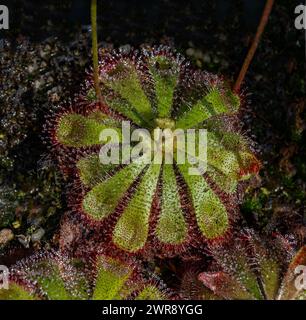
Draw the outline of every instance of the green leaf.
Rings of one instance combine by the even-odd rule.
[[[270,259],[266,257],[262,256],[260,259],[260,271],[262,282],[266,296],[268,300],[274,300],[276,297],[280,286],[280,282],[281,272],[279,263],[273,259]]]
[[[179,244],[183,243],[186,238],[187,234],[187,227],[185,221],[183,212],[181,207],[180,198],[176,181],[175,174],[173,170],[173,166],[165,164],[163,168],[161,210],[158,221],[156,230],[156,234],[158,238],[162,243],[175,244]]]
[[[200,229],[204,236],[210,239],[218,237],[224,235],[228,228],[229,223],[226,208],[201,175],[189,175],[188,168],[192,166],[187,165],[178,165],[180,170],[189,189],[193,204],[198,225]]]
[[[76,269],[70,267],[71,261],[65,260],[61,261],[56,258],[53,260],[52,256],[39,260],[30,267],[27,277],[31,282],[36,283],[44,295],[49,300],[74,300],[85,299],[87,298],[86,283],[82,277],[78,274]],[[66,263],[66,265],[61,265],[62,263]],[[69,267],[66,270],[65,267]]]
[[[124,168],[111,177],[95,186],[93,189],[86,194],[83,200],[83,208],[86,213],[93,219],[100,220],[108,216],[113,213],[119,202],[132,184],[136,179],[144,168],[146,165],[135,163],[128,165]]]
[[[178,119],[176,124],[176,128],[187,129],[196,127],[197,125],[214,116],[227,113],[228,114],[237,112],[239,108],[239,104],[237,105],[238,100],[239,102],[239,97],[237,97],[229,90],[224,93],[218,88],[212,88],[210,92],[201,99],[200,99],[187,111]],[[229,104],[234,103],[235,104]]]
[[[157,111],[158,117],[163,118],[170,117],[172,108],[174,91],[178,82],[180,71],[180,66],[178,62],[172,58],[160,55],[158,55],[149,59],[148,64],[150,73],[151,73],[153,80],[157,102]]]
[[[138,295],[135,300],[166,300],[166,298],[164,294],[158,289],[155,286],[151,285],[147,285]]]
[[[207,171],[208,173],[222,190],[228,193],[233,193],[236,189],[237,183],[239,179],[239,165],[236,153],[224,148],[220,142],[213,133],[208,133],[208,138],[207,161],[208,162]]]
[[[222,272],[204,272],[199,275],[199,280],[203,282],[203,284],[211,290],[217,295],[227,300],[253,300],[254,298],[239,282],[226,273]]]
[[[299,266],[306,266],[306,246],[303,246],[297,253],[293,258],[289,265],[286,273],[283,279],[281,287],[279,292],[278,299],[281,300],[291,300],[300,299],[305,296],[305,288],[304,290],[302,285],[300,289],[296,287],[297,276],[298,276],[295,272],[296,268]]]
[[[122,214],[113,231],[113,242],[119,247],[130,252],[136,252],[144,246],[147,240],[149,229],[149,220],[153,198],[155,194],[161,166],[159,165],[151,164],[149,168],[143,177],[135,193],[132,197],[126,208],[124,209]]]
[[[117,165],[111,164],[102,164],[99,158],[99,155],[95,154],[93,154],[86,157],[81,158],[78,162],[77,165],[78,171],[79,169],[80,178],[83,184],[89,187],[93,187],[100,182],[104,180],[109,176],[110,172],[115,169]]]
[[[112,109],[118,112],[126,117],[134,123],[140,126],[145,126],[147,122],[146,121],[136,108],[128,101],[124,99],[118,94],[114,94],[108,95],[106,93],[105,100],[107,105]]]
[[[97,145],[101,144],[99,138],[101,131],[108,128],[108,126],[97,121],[97,120],[74,113],[66,114],[62,116],[58,124],[56,135],[59,142],[66,146],[75,147],[83,147]],[[120,140],[120,129],[114,128],[117,132]]]
[[[223,269],[232,279],[239,283],[239,286],[244,288],[252,297],[253,299],[260,300],[264,299],[259,286],[257,277],[253,271],[252,267],[249,262],[249,258],[244,243],[236,242],[232,242],[228,246],[222,247],[216,250],[213,249],[213,254],[218,263]]]
[[[94,290],[92,298],[94,300],[122,300],[126,297],[127,293],[125,286],[127,281],[132,273],[132,269],[118,260],[101,256],[99,256],[97,264],[97,273]]]
[[[131,117],[131,113],[135,114],[136,118],[140,118],[145,121],[149,121],[153,119],[153,115],[152,108],[150,102],[143,89],[139,78],[139,74],[135,66],[131,61],[126,60],[122,61],[119,61],[111,70],[106,73],[101,75],[101,79],[103,83],[114,91],[121,96],[121,98],[127,101],[131,107],[125,108],[126,112],[119,104],[115,104],[121,109],[118,111],[124,112],[124,114]]]
[[[38,300],[39,298],[33,293],[32,293],[30,289],[27,289],[21,285],[18,284],[13,282],[10,282],[8,290],[4,289],[0,289],[0,300]]]

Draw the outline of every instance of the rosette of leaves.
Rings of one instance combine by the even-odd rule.
[[[230,229],[230,225],[235,216],[237,204],[237,187],[239,182],[248,178],[259,170],[259,164],[252,152],[247,139],[241,132],[237,115],[240,109],[241,99],[237,94],[233,93],[221,78],[204,72],[193,70],[182,56],[172,53],[169,48],[161,47],[153,49],[147,49],[140,52],[103,53],[99,66],[100,85],[103,98],[103,106],[97,102],[91,73],[81,96],[58,113],[49,124],[52,142],[63,170],[77,177],[78,193],[71,197],[75,199],[81,194],[81,199],[76,208],[93,223],[104,223],[103,232],[110,234],[109,243],[130,253],[140,252],[159,247],[166,253],[185,249],[195,238],[212,239],[223,237]],[[167,164],[164,158],[163,164],[149,164],[139,161],[117,165],[103,165],[99,159],[99,150],[103,143],[99,138],[102,130],[112,128],[117,130],[121,145],[120,157],[123,153],[122,121],[130,121],[131,129],[144,128],[153,133],[155,128],[177,130],[196,129],[195,141],[196,151],[199,152],[199,135],[197,129],[207,129],[207,170],[205,174],[189,175],[189,168],[195,168],[196,164],[186,160],[185,164],[176,163],[177,146],[174,142],[174,164]],[[197,153],[194,158],[196,163],[198,159]],[[186,149],[186,159],[190,155]]]
[[[59,252],[52,251],[52,252],[43,252],[21,261],[11,268],[10,273],[9,289],[0,289],[0,300],[113,300],[124,300],[128,299],[145,300],[161,300],[170,298],[170,293],[153,275],[145,277],[142,276],[142,271],[136,263],[126,262],[101,254],[92,259],[86,260],[86,264],[82,261],[78,259],[71,259]]]
[[[272,240],[259,239],[252,231],[238,236],[235,240],[232,240],[225,244],[211,246],[211,252],[217,264],[209,271],[196,274],[188,272],[182,288],[182,295],[190,298],[204,300],[226,299],[227,300],[306,300],[306,294],[305,285],[303,282],[304,276],[302,272],[306,264],[306,246],[303,247],[296,253],[286,240],[279,236]]]

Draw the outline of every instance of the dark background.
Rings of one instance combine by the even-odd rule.
[[[34,1],[23,1],[13,0],[6,3],[10,11],[10,31],[0,31],[3,47],[0,51],[1,74],[0,119],[0,231],[4,228],[10,229],[15,238],[0,245],[1,258],[8,264],[38,248],[57,244],[57,231],[61,215],[66,210],[65,197],[65,184],[44,143],[43,126],[47,112],[77,92],[84,78],[85,70],[91,66],[90,43],[90,0]],[[288,0],[277,0],[257,52],[249,70],[243,88],[248,101],[241,115],[245,130],[253,139],[263,165],[260,178],[249,187],[241,207],[244,218],[243,223],[263,232],[278,231],[304,244],[306,236],[306,151],[305,70],[305,37],[303,32],[294,28],[294,7],[302,1]],[[143,44],[169,44],[188,57],[197,67],[223,75],[232,83],[236,78],[256,30],[265,1],[259,0],[174,1],[170,0],[140,1],[132,0],[98,1],[98,22],[100,47],[119,47],[123,45],[130,45],[137,48]]]

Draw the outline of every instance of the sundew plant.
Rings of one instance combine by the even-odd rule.
[[[12,268],[10,278],[10,288],[7,290],[0,290],[0,296],[1,300],[122,300],[126,299],[147,300],[162,300],[170,298],[172,294],[153,276],[144,278],[140,267],[136,263],[124,261],[101,254],[97,254],[94,258],[87,259],[86,264],[83,259],[72,259],[62,253],[54,251],[40,252],[29,258],[21,261]]]
[[[132,253],[142,250],[153,250],[158,246],[165,252],[172,248],[176,250],[186,249],[190,243],[198,236],[208,240],[224,237],[230,229],[236,214],[238,185],[240,181],[244,181],[259,171],[259,162],[251,151],[249,141],[241,132],[237,115],[241,102],[240,97],[231,91],[224,81],[218,77],[204,72],[193,70],[183,57],[174,53],[167,46],[136,52],[123,53],[113,52],[104,55],[99,65],[100,86],[104,101],[103,105],[96,102],[92,76],[90,75],[83,89],[83,93],[74,101],[55,115],[50,127],[54,152],[58,154],[59,160],[64,171],[71,165],[71,159],[75,154],[73,174],[84,192],[80,201],[77,214],[90,220],[94,223],[104,223],[103,231],[109,232],[111,243],[122,250]],[[165,145],[162,149],[162,163],[147,163],[138,159],[127,164],[103,164],[99,155],[101,146],[100,133],[105,129],[115,129],[118,133],[118,138],[122,137],[122,122],[128,120],[132,128],[146,128],[148,133],[157,128],[164,129],[195,129],[194,142],[196,153],[200,151],[198,128],[207,129],[207,171],[201,174],[191,175],[189,169],[193,167],[197,170],[197,163],[186,162],[182,164],[177,163],[175,155],[179,150],[178,142],[173,135],[163,141],[172,139],[173,151],[173,163],[166,163]],[[115,152],[123,152],[114,146]],[[184,150],[188,156],[189,149]],[[122,140],[122,148],[126,148]]]
[[[195,272],[192,268],[186,271],[181,289],[181,295],[188,299],[221,300],[304,300],[306,292],[303,286],[303,278],[296,276],[298,267],[305,264],[306,254],[306,250],[305,246],[297,251],[287,242],[289,241],[279,235],[275,235],[269,238],[256,235],[253,230],[244,229],[222,244],[212,244],[209,249],[215,261],[211,264],[210,269],[204,272]]]

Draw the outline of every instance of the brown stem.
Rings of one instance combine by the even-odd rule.
[[[239,92],[242,84],[243,82],[248,69],[253,58],[259,43],[261,37],[269,18],[274,2],[274,0],[267,0],[258,28],[254,39],[246,57],[243,65],[240,72],[233,89],[235,92]]]
[[[97,0],[92,0],[91,3],[91,18],[92,38],[92,48],[94,76],[94,82],[95,90],[97,98],[101,105],[102,105],[103,101],[101,93],[99,77],[98,53],[97,29]]]

